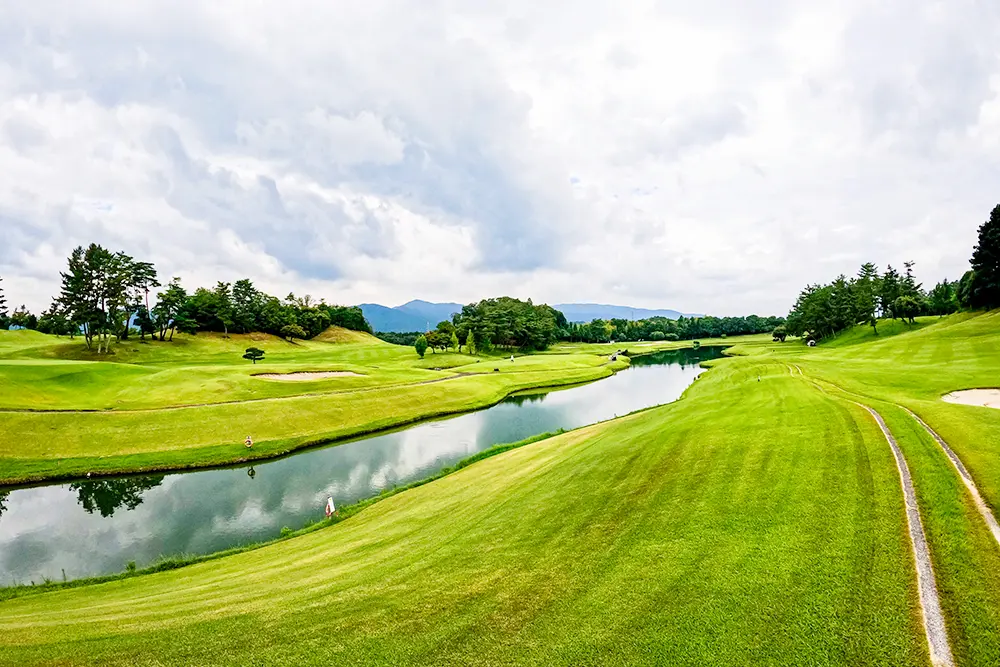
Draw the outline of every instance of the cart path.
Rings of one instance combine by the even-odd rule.
[[[912,411],[900,405],[919,424],[923,427],[926,431],[938,444],[950,460],[972,497],[978,510],[998,545],[1000,545],[1000,524],[980,493],[972,477],[958,456],[940,435]]]
[[[879,426],[893,453],[899,474],[904,496],[908,528],[917,574],[919,598],[924,628],[931,660],[934,666],[951,667],[955,664],[950,647],[945,623],[940,604],[932,563],[915,493],[907,463],[894,437],[880,414],[868,406],[856,403],[871,414]]]

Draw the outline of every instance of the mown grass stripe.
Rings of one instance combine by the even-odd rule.
[[[972,477],[958,456],[951,448],[944,439],[916,414],[907,408],[899,406],[907,412],[937,443],[945,453],[958,473],[973,499],[978,510],[999,547],[1000,545],[1000,525],[979,491]]]
[[[932,664],[936,666],[953,667],[955,663],[952,654],[936,585],[932,563],[912,481],[906,461],[893,436],[880,414],[868,406],[857,403],[873,416],[890,446],[895,458],[904,495],[907,521],[918,581],[918,588],[923,622]]]

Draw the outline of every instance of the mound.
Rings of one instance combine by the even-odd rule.
[[[271,380],[284,381],[313,381],[337,377],[359,377],[360,374],[349,371],[300,371],[289,373],[268,373],[256,374],[251,377]]]
[[[330,327],[311,340],[319,342],[334,343],[383,343],[379,339],[365,332],[354,331],[334,325]]]

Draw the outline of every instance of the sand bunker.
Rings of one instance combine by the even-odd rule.
[[[943,400],[950,403],[986,407],[1000,409],[1000,389],[973,389],[953,392],[944,396]]]
[[[274,373],[257,374],[252,377],[272,380],[287,381],[314,381],[337,377],[343,377],[360,376],[360,374],[348,371],[322,371],[318,372],[296,372],[280,374]]]

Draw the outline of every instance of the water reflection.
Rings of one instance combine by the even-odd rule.
[[[91,515],[96,510],[105,518],[112,516],[116,510],[124,506],[129,510],[133,510],[142,503],[142,493],[161,484],[165,476],[161,475],[144,477],[105,479],[73,483],[69,485],[69,490],[77,492],[79,504]]]
[[[489,409],[442,420],[425,422],[405,429],[248,467],[84,482],[0,492],[0,583],[60,576],[63,568],[69,578],[120,571],[133,559],[140,567],[166,555],[207,553],[250,542],[276,537],[284,526],[296,528],[321,519],[328,495],[340,506],[429,475],[493,444],[513,441],[560,428],[572,428],[676,399],[700,372],[699,361],[720,355],[716,349],[702,348],[698,352],[680,351],[635,358],[630,369],[600,382],[557,391],[514,396]]]

